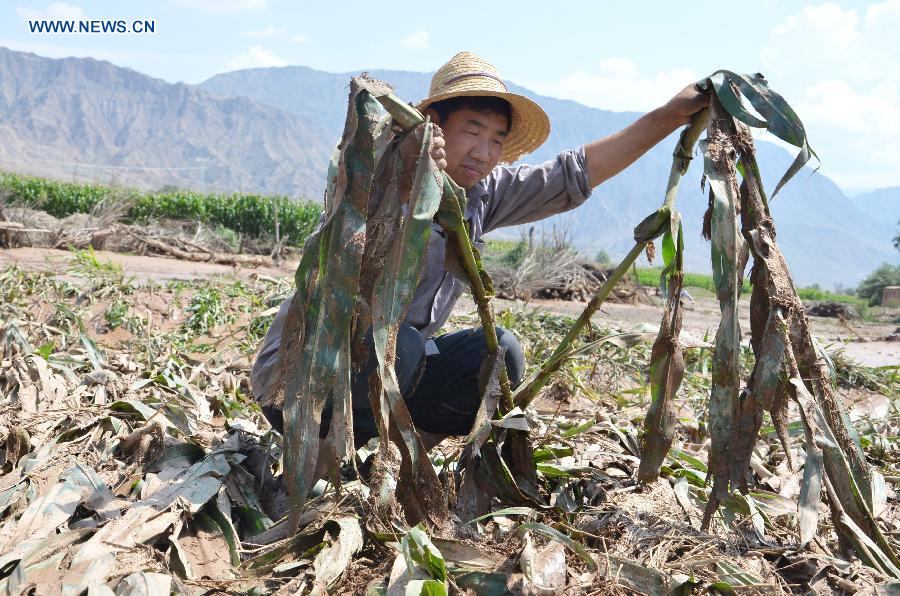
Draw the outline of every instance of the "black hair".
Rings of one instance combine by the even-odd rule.
[[[505,99],[494,96],[460,96],[439,101],[428,106],[438,114],[441,123],[444,123],[453,112],[466,108],[482,114],[496,114],[505,117],[508,131],[512,126],[512,109],[510,103]]]

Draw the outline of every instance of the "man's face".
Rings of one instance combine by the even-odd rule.
[[[445,172],[462,188],[469,189],[488,175],[493,168],[499,163],[504,140],[508,133],[506,117],[495,113],[481,113],[468,108],[461,108],[451,113],[444,122],[440,122],[437,114],[432,110],[426,110],[443,131],[447,165]]]

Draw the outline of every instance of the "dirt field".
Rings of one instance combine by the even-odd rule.
[[[263,275],[275,278],[292,276],[297,264],[289,261],[278,268],[271,267],[247,268],[205,263],[190,262],[160,257],[129,255],[98,251],[97,258],[121,264],[138,285],[153,281],[203,279],[218,276],[246,277]],[[899,326],[895,324],[853,321],[848,328],[834,318],[811,317],[813,329],[823,345],[833,350],[840,348],[853,359],[868,366],[887,366],[900,364],[900,342],[886,340]],[[714,337],[719,319],[718,303],[710,292],[700,289],[690,288],[695,304],[688,305],[684,316],[683,329],[698,339]],[[71,252],[41,248],[0,249],[0,266],[14,263],[28,269],[56,271],[65,277]],[[660,307],[643,304],[610,304],[605,304],[595,318],[602,325],[615,328],[630,329],[643,324],[658,326],[661,313]],[[543,309],[553,313],[576,316],[584,307],[584,303],[546,300],[537,300],[527,303],[496,299],[496,308],[517,307],[528,309]],[[465,295],[457,305],[455,312],[462,314],[474,311],[474,305]],[[742,329],[749,329],[749,299],[745,296],[742,300]]]

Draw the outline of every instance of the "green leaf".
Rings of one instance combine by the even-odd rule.
[[[407,584],[405,592],[406,596],[447,596],[447,590],[444,582],[432,579],[433,580],[412,580]]]
[[[596,425],[596,421],[591,420],[582,424],[568,429],[561,434],[561,437],[567,439],[572,438],[581,434],[592,428]]]
[[[548,477],[559,477],[568,478],[573,476],[574,469],[564,467],[545,463],[536,464],[536,470]]]
[[[478,517],[466,523],[475,523],[482,520],[493,517],[515,515],[531,515],[535,510],[529,507],[519,506],[521,507],[509,507],[496,510]]]
[[[685,451],[680,449],[671,449],[668,455],[672,460],[687,462],[695,469],[705,473],[707,470],[707,465],[702,461],[696,457]]]
[[[421,524],[410,529],[400,542],[400,549],[406,559],[407,567],[411,568],[416,565],[427,571],[433,579],[443,582],[447,580],[447,571],[445,561],[439,550],[434,546]]]
[[[48,361],[51,354],[56,346],[54,341],[43,343],[38,349],[34,351],[43,358]]]
[[[572,456],[574,452],[571,447],[559,446],[549,446],[535,449],[534,452],[534,461],[536,464],[555,459]]]

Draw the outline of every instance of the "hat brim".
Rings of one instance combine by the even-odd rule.
[[[416,106],[419,111],[424,112],[431,105],[437,102],[455,97],[476,96],[485,96],[498,97],[507,100],[511,107],[512,115],[510,131],[504,140],[501,161],[507,163],[511,163],[532,152],[545,142],[550,132],[550,124],[549,117],[539,105],[527,97],[515,93],[484,90],[469,89],[449,92],[432,96],[424,100]]]

